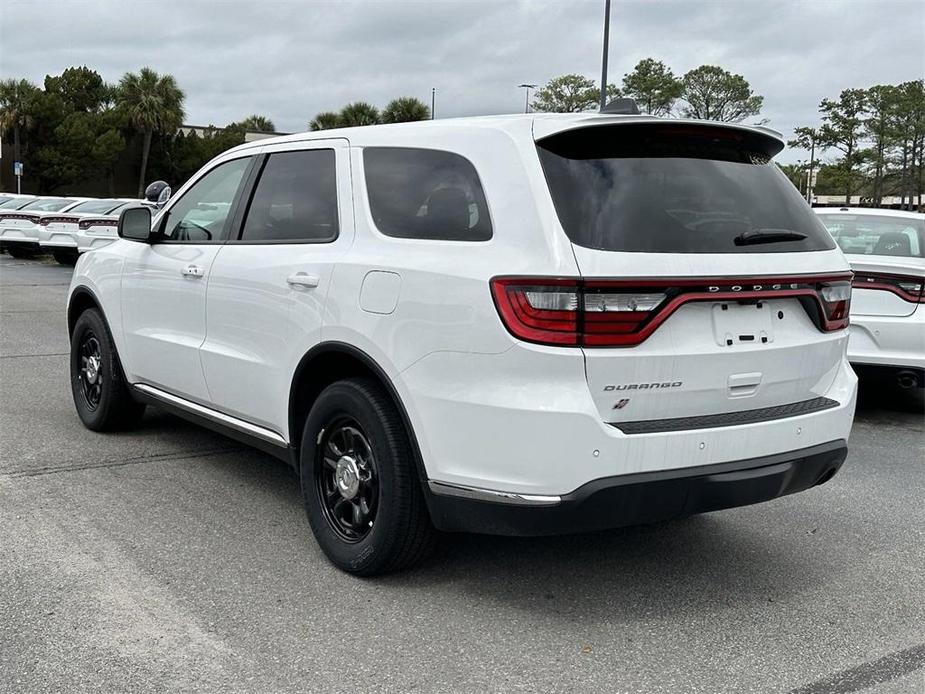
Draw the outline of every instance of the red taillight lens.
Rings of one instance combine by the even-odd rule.
[[[822,326],[824,331],[833,331],[848,327],[851,295],[851,280],[842,281],[821,283],[819,290],[819,295],[824,316]]]
[[[851,274],[837,276],[781,278],[771,277],[737,279],[605,280],[526,278],[496,278],[491,281],[491,291],[504,325],[515,337],[530,342],[550,345],[600,347],[633,346],[642,343],[681,305],[695,301],[737,301],[753,302],[765,299],[793,297],[800,300],[820,330],[833,331],[848,327],[851,290]]]
[[[913,303],[925,303],[925,280],[912,276],[895,275],[884,273],[866,273],[862,272],[856,274],[853,283],[855,289],[867,289],[888,291],[895,294],[904,300]]]
[[[575,280],[542,280],[494,279],[491,286],[496,305],[504,323],[514,336],[526,341],[554,345],[579,345],[578,315],[579,283]]]

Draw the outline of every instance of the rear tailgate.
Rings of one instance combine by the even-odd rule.
[[[583,341],[588,385],[602,419],[631,433],[740,423],[797,414],[835,405],[824,398],[844,360],[850,275],[844,257],[795,189],[769,160],[782,146],[765,132],[721,128],[713,124],[651,122],[590,127],[550,136],[536,143],[562,230],[569,236],[585,287],[583,302],[585,334]]]

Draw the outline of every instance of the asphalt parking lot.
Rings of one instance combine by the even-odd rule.
[[[925,692],[925,442],[922,392],[912,394],[865,382],[847,464],[832,483],[766,504],[651,526],[577,537],[521,540],[471,536],[447,537],[435,558],[417,571],[373,580],[354,579],[328,565],[311,537],[294,477],[283,464],[241,445],[152,410],[139,431],[101,436],[83,429],[73,411],[68,385],[64,303],[71,270],[45,261],[17,261],[3,254],[0,267],[0,692],[67,691],[413,691],[802,692]]]

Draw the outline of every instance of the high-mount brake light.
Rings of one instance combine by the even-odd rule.
[[[491,280],[491,290],[499,314],[508,330],[517,338],[539,344],[566,346],[610,347],[634,346],[643,342],[681,305],[695,301],[757,301],[776,298],[798,298],[820,330],[827,332],[847,328],[850,306],[851,274],[829,276],[689,279],[665,280],[586,280],[582,279],[498,277]]]
[[[919,277],[871,272],[860,272],[855,275],[852,286],[857,289],[881,290],[890,292],[911,303],[925,303],[925,279]]]

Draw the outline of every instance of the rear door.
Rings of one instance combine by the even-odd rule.
[[[205,337],[206,325],[206,288],[214,259],[228,237],[237,199],[253,157],[241,156],[219,163],[204,173],[174,200],[158,219],[158,236],[154,243],[126,243],[122,285],[122,318],[126,356],[136,379],[188,399],[207,402],[209,397],[199,358],[199,349]]]
[[[353,240],[353,216],[347,141],[342,138],[267,146],[263,151],[255,185],[239,217],[240,233],[221,250],[213,265],[208,287],[206,339],[201,348],[201,361],[214,406],[227,413],[285,434],[288,420],[288,393],[295,368],[304,353],[321,340],[322,311],[336,260],[341,257]]]
[[[850,291],[846,261],[809,208],[770,159],[783,144],[760,132],[691,124],[629,123],[568,131],[538,141],[538,150],[557,216],[572,245],[584,283],[584,347],[588,385],[603,420],[614,423],[697,417],[784,406],[799,409],[825,395],[842,363],[846,339],[847,298]]]

